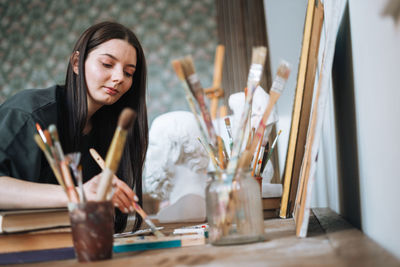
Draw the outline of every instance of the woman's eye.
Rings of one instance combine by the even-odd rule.
[[[125,72],[125,76],[129,78],[133,76],[134,75],[128,72]]]
[[[103,63],[102,64],[103,66],[107,68],[111,68],[113,66],[111,64]]]

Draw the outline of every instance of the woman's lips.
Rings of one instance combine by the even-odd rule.
[[[105,87],[106,93],[112,96],[113,96],[119,93],[118,92],[116,89],[109,87]]]

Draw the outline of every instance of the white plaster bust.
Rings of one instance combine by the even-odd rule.
[[[198,140],[201,135],[193,113],[185,111],[175,111],[160,115],[152,123],[149,134],[149,145],[145,165],[145,190],[153,197],[162,201],[157,217],[162,222],[179,222],[184,221],[189,222],[204,221],[206,216],[205,203],[205,190],[208,167],[212,166],[209,162],[209,157],[205,150]],[[252,107],[251,126],[257,128],[269,101],[269,95],[259,86],[255,91]],[[240,92],[231,95],[229,99],[229,105],[234,114],[230,116],[233,132],[235,131],[240,119],[244,105],[245,98],[244,93]],[[273,166],[269,161],[262,175],[263,179],[263,192],[265,183],[267,192],[273,190],[272,195],[281,194],[274,189],[270,182],[273,175]],[[228,136],[223,118],[212,121],[217,132],[224,140],[228,153],[230,153]],[[273,124],[278,120],[274,109],[268,120],[266,132],[268,137]]]
[[[205,211],[205,189],[207,177],[207,169],[209,161],[209,157],[197,138],[201,136],[193,114],[186,111],[176,111],[163,114],[156,118],[152,123],[149,134],[149,144],[145,166],[145,190],[153,197],[161,200],[163,204],[157,216],[160,222],[189,221],[204,221],[206,216]]]

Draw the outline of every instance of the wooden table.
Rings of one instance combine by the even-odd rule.
[[[360,231],[353,227],[335,213],[328,209],[314,209],[310,221],[308,237],[304,239],[295,238],[295,225],[293,219],[270,219],[265,221],[265,228],[267,240],[264,242],[244,245],[226,246],[213,246],[209,244],[191,247],[154,250],[114,254],[114,258],[110,260],[85,264],[85,266],[158,266],[164,267],[175,266],[190,266],[194,265],[209,266],[316,266],[400,266],[400,261],[382,248]],[[75,259],[53,262],[44,262],[32,264],[26,264],[23,266],[74,266],[79,264]],[[164,225],[167,234],[178,225]],[[4,236],[0,236],[0,248],[5,244]]]

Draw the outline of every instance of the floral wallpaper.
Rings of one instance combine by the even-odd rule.
[[[171,60],[192,54],[198,74],[204,87],[212,86],[213,65],[215,49],[218,42],[217,34],[215,0],[192,1],[188,0],[65,0],[0,0],[0,103],[4,102],[6,98],[21,90],[31,88],[45,88],[54,84],[63,84],[65,77],[68,59],[74,44],[81,33],[92,24],[106,20],[111,20],[119,22],[132,29],[138,36],[144,48],[148,65],[148,108],[150,123],[157,115],[174,110],[188,110],[183,90],[171,66]]]

